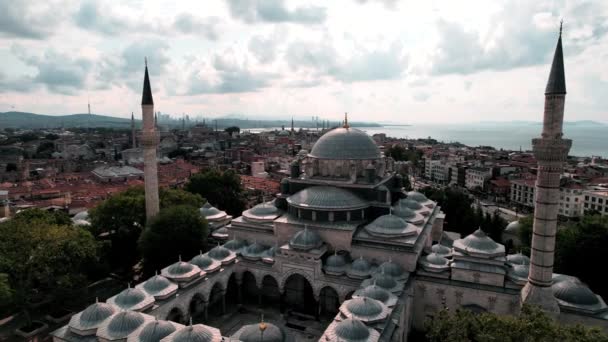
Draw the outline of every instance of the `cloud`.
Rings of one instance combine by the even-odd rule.
[[[93,0],[88,0],[81,3],[79,10],[74,15],[74,20],[77,26],[86,30],[94,31],[108,35],[115,35],[125,31],[128,27],[128,20],[124,18],[120,18],[112,13],[111,9],[105,6],[100,6]]]
[[[35,7],[33,2],[25,0],[14,1],[4,0],[0,0],[0,34],[9,37],[33,39],[44,39],[52,34],[61,17],[61,11],[50,11],[58,4],[52,3],[44,3],[36,2]]]
[[[286,8],[283,0],[227,0],[231,14],[234,18],[242,20],[247,23],[266,22],[271,22],[275,23],[282,22],[289,22],[303,24],[320,24],[326,21],[326,8],[315,6],[305,6],[297,7],[292,10]]]
[[[33,77],[25,75],[19,79],[10,82],[6,80],[6,85],[11,87],[14,91],[27,91],[33,89],[38,85],[42,85],[46,86],[48,90],[55,93],[72,95],[85,87],[87,78],[92,67],[92,62],[86,58],[78,57],[73,57],[56,51],[52,49],[47,50],[42,57],[30,54],[23,48],[19,46],[13,46],[12,51],[23,63],[38,70]]]
[[[374,3],[382,3],[386,8],[391,9],[395,9],[397,4],[398,0],[357,0],[355,1],[361,4]]]
[[[176,17],[173,25],[175,29],[184,34],[201,34],[208,39],[214,41],[219,39],[220,35],[220,31],[219,24],[221,23],[221,19],[217,17],[199,18],[187,13],[182,13]]]
[[[432,73],[437,75],[446,74],[468,74],[484,70],[508,70],[513,68],[537,65],[549,62],[554,50],[557,39],[559,18],[562,14],[555,12],[548,12],[541,2],[525,2],[526,6],[507,2],[504,8],[493,19],[493,27],[486,37],[482,38],[478,32],[465,29],[462,25],[441,19],[435,24],[439,37],[439,44],[432,58]],[[566,54],[576,54],[605,34],[608,29],[603,23],[608,19],[596,13],[602,13],[591,4],[587,3],[570,8],[564,15],[573,19],[565,25],[564,41]]]
[[[401,54],[401,46],[398,44],[393,44],[389,49],[367,50],[363,50],[356,54],[345,58],[340,57],[334,47],[327,43],[294,42],[288,47],[286,56],[288,65],[293,69],[309,68],[315,71],[317,75],[325,75],[346,83],[365,81],[388,80],[400,78],[407,65],[407,58]]]

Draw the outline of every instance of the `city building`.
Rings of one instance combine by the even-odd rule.
[[[486,185],[488,181],[492,178],[492,169],[487,167],[471,167],[466,169],[465,174],[465,187],[470,190],[477,189],[486,190]]]
[[[608,190],[604,189],[602,190],[589,190],[583,192],[584,200],[584,211],[586,212],[593,211],[598,212],[602,215],[608,215]]]

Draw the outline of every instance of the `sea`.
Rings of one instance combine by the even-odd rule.
[[[539,137],[543,126],[539,123],[519,122],[512,123],[486,123],[464,124],[429,124],[395,125],[375,127],[356,127],[371,135],[384,132],[388,137],[416,139],[421,138],[432,138],[442,142],[459,142],[468,146],[491,146],[498,149],[519,150],[531,150],[531,139]],[[608,125],[588,122],[580,123],[574,122],[564,124],[564,137],[573,140],[570,156],[588,157],[597,156],[608,158]],[[253,133],[281,128],[255,128],[247,129]]]

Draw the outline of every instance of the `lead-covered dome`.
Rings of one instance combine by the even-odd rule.
[[[238,340],[244,342],[283,342],[285,339],[285,334],[280,328],[273,324],[265,322],[262,322],[258,324],[251,324],[244,327],[242,331],[238,336]]]
[[[136,339],[140,342],[155,342],[159,341],[172,333],[176,330],[176,327],[168,321],[156,320],[145,325],[138,335]]]
[[[413,200],[418,201],[416,202],[422,203],[428,201],[428,198],[423,194],[419,192],[415,191],[411,191],[407,193],[407,198]]]
[[[401,206],[406,207],[412,210],[418,210],[422,209],[422,205],[417,201],[416,201],[412,199],[406,198],[398,201],[397,206]]]
[[[308,230],[305,226],[305,229],[298,232],[293,236],[289,243],[294,249],[305,250],[307,251],[312,249],[321,247],[323,243],[322,239],[316,231]]]
[[[289,205],[294,207],[306,209],[339,210],[351,210],[367,208],[369,205],[367,202],[348,190],[340,188],[328,186],[313,186],[304,189],[287,198]]]
[[[115,315],[110,321],[107,327],[106,334],[113,339],[120,339],[126,337],[133,332],[140,326],[145,322],[144,316],[140,313],[132,311],[124,311]]]
[[[383,308],[379,301],[366,297],[358,297],[350,300],[346,303],[345,308],[349,312],[353,315],[360,319],[367,319],[375,317],[382,313]]]
[[[449,257],[451,254],[451,249],[448,247],[439,243],[434,245],[431,248],[432,253],[445,257]]]
[[[480,228],[473,233],[464,238],[454,241],[453,246],[454,250],[468,255],[479,256],[489,258],[500,256],[504,256],[505,252],[505,247],[502,245],[497,243],[489,237]]]
[[[370,331],[368,327],[363,323],[359,320],[353,319],[346,319],[336,324],[334,330],[336,337],[343,341],[350,342],[367,341],[370,336]]]
[[[506,255],[506,259],[509,264],[516,265],[529,265],[530,263],[530,258],[520,252],[521,253]]]
[[[342,274],[345,272],[347,263],[345,258],[343,255],[335,253],[335,254],[329,256],[326,260],[325,264],[323,265],[323,269],[328,273],[336,275]]]
[[[385,289],[375,284],[371,284],[373,285],[369,285],[355,293],[357,295],[371,298],[387,304],[392,294]]]
[[[361,256],[361,257],[353,261],[350,266],[347,270],[347,276],[354,278],[365,278],[370,276],[372,266],[370,262]]]
[[[230,250],[222,246],[218,245],[212,249],[208,252],[208,256],[216,260],[222,260],[230,256],[231,254]]]
[[[115,313],[118,310],[110,304],[99,302],[97,302],[87,307],[80,315],[79,320],[80,324],[79,329],[84,330],[98,326],[102,322]]]
[[[120,308],[126,310],[130,309],[145,301],[146,297],[145,293],[139,289],[135,288],[131,288],[129,287],[118,294],[114,299],[114,304]]]
[[[379,149],[371,137],[364,132],[358,129],[341,127],[332,130],[324,134],[314,145],[308,156],[320,159],[345,160],[357,160],[380,159],[381,154]]]
[[[504,232],[508,233],[517,234],[521,228],[522,225],[521,224],[518,219],[509,223],[504,230]]]
[[[172,342],[207,342],[218,341],[221,339],[218,339],[215,332],[208,327],[200,324],[189,326],[178,331],[169,336],[168,340]]]
[[[383,215],[377,218],[369,224],[364,227],[367,232],[372,235],[392,237],[402,237],[416,234],[417,232],[416,228],[410,225],[403,219],[397,215],[387,214],[388,215]]]
[[[147,292],[153,295],[157,293],[159,293],[163,291],[172,285],[172,284],[166,277],[157,274],[146,281],[144,282],[143,287]]]
[[[596,305],[600,303],[597,297],[587,286],[576,279],[567,279],[555,282],[552,286],[554,296],[558,299],[571,304],[589,306]]]

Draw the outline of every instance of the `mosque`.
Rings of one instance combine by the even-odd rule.
[[[523,302],[537,304],[565,323],[580,323],[608,329],[608,305],[577,278],[553,273],[554,220],[558,212],[551,181],[561,170],[561,162],[568,152],[570,141],[562,138],[563,106],[565,95],[565,81],[560,33],[547,88],[543,135],[533,143],[539,164],[539,184],[545,191],[537,200],[531,258],[520,254],[506,255],[504,246],[494,241],[481,230],[450,243],[442,239],[444,216],[439,206],[419,192],[404,192],[402,176],[395,172],[392,159],[385,157],[366,133],[350,127],[346,117],[343,126],[325,133],[306,155],[292,163],[289,177],[282,180],[279,193],[274,200],[257,205],[235,219],[207,203],[200,212],[208,219],[217,246],[188,260],[179,258],[156,275],[102,302],[96,302],[71,318],[68,324],[51,333],[54,341],[219,341],[226,340],[283,342],[301,340],[294,331],[315,336],[320,341],[406,341],[412,329],[423,330],[425,320],[443,308],[466,308],[475,311],[517,316]],[[282,325],[264,321],[242,326],[230,336],[209,324],[211,318],[220,316],[234,305],[247,304],[280,312],[288,324]],[[152,100],[146,66],[143,106],[149,106]],[[322,330],[312,330],[320,321]],[[155,148],[151,137],[146,145]],[[148,136],[155,135],[150,124]],[[144,114],[154,111],[147,107]]]

